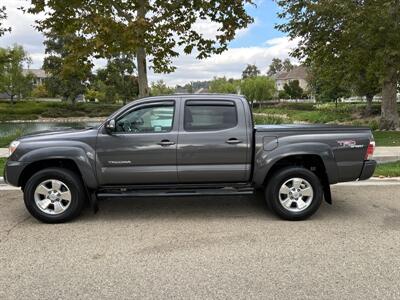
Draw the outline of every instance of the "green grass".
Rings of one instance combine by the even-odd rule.
[[[400,131],[374,131],[374,136],[376,143],[377,146],[400,146]]]
[[[397,162],[378,165],[375,171],[374,176],[394,177],[399,177],[400,175],[400,161]]]
[[[4,169],[5,164],[7,160],[7,158],[0,158],[0,177],[4,176],[3,175]]]
[[[74,105],[63,102],[48,102],[26,101],[21,101],[13,105],[8,102],[0,102],[0,122],[4,121],[19,120],[33,120],[41,118],[53,118],[82,117],[104,117],[109,115],[120,107],[121,105],[93,103],[78,103]]]

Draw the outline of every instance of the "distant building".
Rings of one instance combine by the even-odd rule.
[[[284,90],[284,86],[290,82],[298,79],[300,87],[305,91],[308,90],[308,78],[309,74],[307,68],[304,66],[295,66],[291,71],[287,72],[282,72],[276,75],[275,77],[276,87],[277,91],[281,91]]]
[[[48,76],[44,70],[42,69],[24,69],[23,72],[24,75],[31,73],[34,75],[33,83],[35,86],[44,84],[45,79],[48,77]]]

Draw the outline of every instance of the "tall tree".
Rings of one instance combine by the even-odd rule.
[[[285,59],[283,62],[281,59],[277,58],[273,58],[268,70],[267,74],[268,76],[272,76],[276,75],[281,72],[287,72],[291,71],[294,67],[291,62],[290,59]]]
[[[9,95],[12,104],[14,104],[15,97],[20,97],[20,96],[28,94],[32,86],[32,74],[23,75],[23,65],[26,63],[30,63],[30,59],[25,51],[22,46],[15,45],[6,49],[0,47],[0,91]]]
[[[262,102],[263,101],[272,99],[275,93],[275,81],[267,76],[260,76],[256,77],[248,78],[241,82],[240,86],[242,94],[245,95],[252,105],[254,101]]]
[[[59,36],[53,32],[46,33],[46,39],[44,43],[46,47],[46,56],[43,63],[43,68],[49,75],[45,82],[47,90],[49,91],[52,96],[60,95],[65,101],[75,102],[77,96],[84,93],[86,89],[86,82],[89,78],[91,73],[92,64],[87,57],[71,51],[71,44],[75,42],[76,37],[72,35],[66,36]]]
[[[11,28],[9,27],[4,27],[4,20],[6,20],[7,19],[6,8],[7,7],[4,6],[0,7],[0,38],[5,32],[10,31],[11,31]]]
[[[298,80],[293,80],[284,85],[284,90],[288,96],[292,99],[300,99],[303,97],[304,93],[303,89],[301,88]]]
[[[244,70],[243,69],[242,75],[242,79],[244,79],[253,77],[257,77],[260,73],[260,71],[257,66],[253,64],[253,65],[248,64]]]
[[[133,54],[137,56],[137,62],[140,96],[145,96],[149,94],[147,75],[147,55],[149,54],[152,67],[155,72],[171,73],[175,68],[172,64],[172,59],[179,55],[178,46],[183,48],[184,53],[189,54],[195,51],[198,59],[202,59],[214,54],[218,54],[226,50],[229,42],[234,38],[237,30],[247,27],[253,20],[246,12],[245,4],[252,4],[254,0],[221,0],[195,1],[185,0],[181,1],[149,0],[82,0],[72,1],[32,0],[29,12],[36,14],[46,12],[46,17],[38,21],[38,28],[43,31],[50,30],[61,36],[72,34],[78,37],[70,48],[73,53],[84,53],[84,56],[91,55],[95,57],[108,57],[120,53]],[[216,37],[209,38],[197,30],[197,24],[198,20],[214,22],[220,25]]]
[[[348,75],[349,85],[359,80],[361,66],[366,69],[366,74],[376,74],[382,88],[381,118],[380,125],[381,129],[394,129],[399,128],[399,118],[396,101],[400,66],[400,52],[398,48],[400,41],[400,2],[396,0],[385,0],[351,1],[345,0],[325,1],[279,0],[279,4],[284,10],[279,16],[289,21],[276,27],[288,33],[291,38],[299,37],[299,44],[293,55],[306,62],[317,62],[320,66],[324,65],[328,68],[335,68],[334,61],[340,61],[344,72]]]
[[[125,104],[129,101],[131,101],[137,97],[138,93],[138,87],[137,78],[133,74],[135,70],[135,66],[133,62],[134,57],[130,55],[121,54],[109,60],[106,67],[97,71],[97,76],[95,76],[95,88],[104,93],[107,101],[110,102],[114,102],[117,100],[121,100]]]

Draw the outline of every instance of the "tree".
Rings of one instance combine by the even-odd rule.
[[[330,102],[334,101],[337,105],[338,99],[351,96],[351,86],[346,78],[342,68],[330,68],[326,66],[311,64],[309,68],[310,72],[309,84],[315,95],[317,102]],[[337,61],[338,65],[342,62]]]
[[[49,96],[48,93],[47,89],[46,89],[45,85],[40,84],[33,88],[33,89],[31,93],[31,96],[35,98],[45,98]]]
[[[138,97],[138,85],[137,78],[133,74],[135,70],[135,66],[133,62],[134,58],[132,55],[121,54],[108,60],[107,65],[104,69],[99,69],[95,78],[97,90],[105,94],[106,100],[108,102],[115,102],[121,99],[124,104]]]
[[[246,96],[247,100],[249,100],[252,106],[254,101],[258,101],[259,102],[272,99],[275,93],[275,81],[267,76],[260,76],[256,77],[248,78],[242,81],[240,85],[242,94]]]
[[[283,61],[282,66],[283,71],[289,72],[290,71],[294,68],[293,64],[291,63],[290,59],[287,58]]]
[[[22,46],[15,45],[6,49],[0,47],[0,91],[9,95],[12,104],[14,104],[14,100],[16,96],[19,98],[28,94],[29,94],[32,87],[32,83],[33,75],[31,74],[23,75],[23,63],[29,63],[30,59],[25,51]]]
[[[222,93],[235,94],[239,91],[240,84],[238,80],[230,79],[226,79],[226,77],[222,77],[220,78],[214,77],[214,79],[210,82],[209,87],[210,92],[215,93]]]
[[[160,81],[154,82],[151,85],[150,93],[152,96],[165,95],[173,94],[174,93],[174,89],[167,86],[163,80],[158,80]]]
[[[346,0],[326,1],[281,0],[277,3],[282,7],[283,11],[279,16],[289,22],[276,26],[281,30],[288,33],[291,38],[299,38],[298,48],[291,54],[307,63],[312,62],[321,66],[324,65],[328,68],[337,69],[334,62],[339,62],[343,72],[347,75],[348,84],[356,84],[360,80],[360,76],[372,74],[377,76],[382,89],[382,97],[380,129],[395,129],[399,127],[399,119],[396,102],[400,65],[400,52],[398,48],[400,41],[400,2],[393,0],[350,1]]]
[[[189,54],[195,51],[198,59],[203,59],[213,54],[219,54],[226,50],[229,42],[234,38],[237,30],[247,27],[254,20],[246,13],[245,4],[252,4],[252,0],[233,1],[229,0],[193,1],[134,0],[130,1],[122,0],[96,0],[92,1],[84,0],[72,1],[32,0],[29,12],[35,14],[46,13],[45,18],[38,20],[38,29],[44,31],[50,30],[60,36],[73,35],[77,37],[70,48],[72,53],[79,53],[85,56],[91,55],[95,57],[109,57],[119,53],[133,54],[137,56],[137,62],[140,96],[145,96],[149,94],[147,79],[147,53],[151,54],[150,61],[155,72],[170,73],[176,68],[171,64],[173,58],[179,55],[177,50],[178,46],[183,48],[184,53]],[[218,33],[212,38],[207,37],[196,29],[198,20],[203,21],[211,21],[219,24]]]
[[[243,70],[242,74],[242,78],[244,79],[252,77],[255,77],[259,75],[260,74],[260,70],[258,69],[256,65],[252,65],[248,64],[246,68]]]
[[[1,7],[0,8],[0,38],[5,32],[10,31],[11,31],[11,28],[9,27],[4,27],[3,24],[4,20],[6,20],[7,19],[6,8],[7,7],[3,6]]]
[[[304,92],[302,88],[301,88],[298,80],[294,80],[290,81],[284,85],[284,90],[288,96],[292,99],[299,99],[303,98]]]
[[[52,96],[61,96],[66,101],[75,102],[77,96],[84,93],[86,89],[86,82],[89,78],[91,74],[92,64],[86,56],[80,56],[71,52],[70,47],[76,37],[72,36],[59,36],[53,32],[51,32],[46,34],[46,39],[44,43],[46,47],[46,56],[43,63],[43,68],[49,75],[45,82],[46,88]]]
[[[290,59],[285,59],[283,62],[281,59],[277,58],[273,58],[268,70],[267,75],[271,77],[272,76],[274,76],[280,73],[281,72],[287,72],[291,71],[294,67],[291,62]]]

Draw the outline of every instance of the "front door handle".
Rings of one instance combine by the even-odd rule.
[[[165,146],[170,146],[175,144],[175,142],[168,140],[162,140],[161,142],[157,143],[158,145]]]
[[[226,143],[231,144],[237,144],[242,143],[242,141],[237,139],[238,138],[231,138],[227,140]]]

